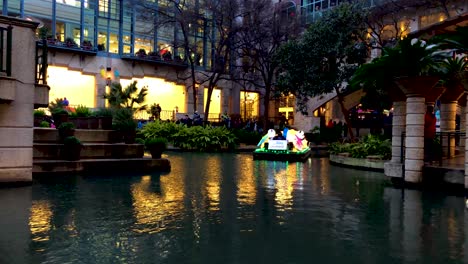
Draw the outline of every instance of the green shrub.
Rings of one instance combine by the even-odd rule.
[[[155,138],[160,137],[168,139],[169,141],[173,141],[173,137],[178,131],[184,127],[186,126],[181,124],[176,124],[173,122],[165,122],[157,120],[156,121],[145,124],[141,130],[141,133],[145,139],[151,138]]]
[[[67,113],[67,112],[64,108],[63,103],[63,99],[59,98],[56,98],[55,101],[49,103],[48,109],[52,114],[56,114],[63,113],[63,112]]]
[[[236,145],[237,137],[231,131],[224,127],[197,126],[189,127],[183,124],[176,124],[172,122],[166,122],[156,121],[147,123],[140,131],[141,135],[146,139],[161,138],[165,138],[175,146],[184,150],[209,151],[219,151],[225,149],[234,150]]]
[[[46,127],[46,128],[50,127],[50,123],[46,121],[41,121],[39,127]]]
[[[89,108],[83,105],[80,105],[75,108],[75,112],[77,117],[89,117],[91,114],[91,112]]]
[[[62,122],[58,128],[59,130],[74,129],[75,127],[73,123],[69,122],[63,122],[63,124]]]
[[[113,119],[113,125],[114,129],[122,131],[135,131],[137,127],[137,123],[133,118],[133,110],[128,108],[120,108],[115,111]]]
[[[167,143],[168,143],[167,139],[160,137],[156,138],[151,138],[146,140],[145,143],[145,147],[149,149],[149,148],[156,147],[161,149],[164,150],[167,148]]]
[[[113,115],[113,110],[110,108],[99,108],[96,112],[95,110],[95,115],[99,117],[112,117]]]
[[[63,144],[66,146],[81,145],[81,142],[77,137],[73,136],[69,136],[64,139]]]
[[[350,156],[354,158],[365,158],[370,155],[377,155],[381,157],[386,160],[391,158],[391,141],[388,139],[383,139],[382,137],[373,135],[369,135],[362,138],[361,141],[354,143],[344,143],[336,142],[329,145],[329,152],[332,154],[346,153],[350,153]]]
[[[145,144],[145,140],[142,138],[135,138],[135,143],[138,144]]]
[[[44,117],[46,115],[45,111],[40,109],[36,109],[35,111],[34,109],[33,115],[34,113],[34,117]]]
[[[214,152],[219,151],[223,149],[227,149],[232,150],[235,148],[237,139],[233,133],[224,127],[209,127],[211,126],[204,127],[200,126],[188,127],[183,126],[181,130],[173,136],[173,145],[182,149],[191,150]]]

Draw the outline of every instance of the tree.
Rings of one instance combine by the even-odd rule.
[[[134,81],[126,87],[124,89],[120,83],[113,83],[111,84],[109,93],[105,93],[103,96],[104,99],[107,99],[111,107],[118,108],[127,108],[131,109],[135,111],[139,111],[146,110],[146,105],[144,104],[146,95],[147,95],[148,91],[147,87],[143,87],[139,90],[137,86],[137,81]]]
[[[278,88],[285,93],[291,93],[296,96],[298,109],[306,115],[308,98],[328,93],[335,92],[347,125],[350,137],[354,138],[347,110],[344,105],[344,93],[346,89],[346,85],[353,74],[360,64],[364,63],[369,54],[365,40],[367,29],[364,20],[367,11],[363,9],[361,5],[352,3],[344,3],[324,13],[322,18],[310,26],[299,41],[291,41],[282,47],[278,55],[281,68],[278,79]]]
[[[174,28],[176,38],[173,44],[174,50],[177,51],[179,47],[183,48],[185,54],[181,54],[189,66],[189,70],[177,73],[180,80],[190,80],[191,84],[186,88],[192,90],[192,96],[194,104],[193,112],[197,111],[197,90],[200,85],[204,85],[208,88],[207,103],[205,106],[205,121],[207,120],[210,106],[211,96],[219,81],[225,79],[231,79],[227,73],[228,67],[232,58],[232,53],[236,46],[236,36],[240,26],[241,9],[240,0],[195,0],[191,1],[187,0],[167,0],[162,4],[157,1],[137,0],[135,4],[141,12],[142,19],[154,24],[154,30],[169,25]],[[203,42],[209,43],[210,47],[210,56],[205,56],[205,58],[211,57],[210,61],[206,63],[208,70],[199,70],[200,52],[200,48],[196,40],[196,36],[199,32],[203,32]]]
[[[242,29],[239,33],[240,45],[237,56],[241,58],[241,63],[237,67],[236,75],[233,79],[240,79],[244,84],[248,83],[256,88],[264,91],[263,102],[265,111],[264,116],[265,121],[269,120],[269,106],[271,98],[274,93],[275,79],[279,64],[275,59],[275,55],[281,46],[289,39],[297,35],[298,26],[297,19],[295,15],[295,6],[281,6],[279,2],[276,9],[271,0],[244,0],[243,6],[244,12],[242,24]],[[264,122],[264,130],[266,130],[268,122]]]

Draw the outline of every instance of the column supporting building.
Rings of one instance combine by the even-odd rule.
[[[425,97],[414,96],[416,97],[408,97],[406,103],[406,122],[405,155],[405,181],[413,183],[420,183],[422,180],[422,171],[424,163],[424,126],[425,104]]]
[[[391,161],[385,163],[384,167],[384,171],[386,176],[390,177],[403,178],[403,172],[402,153],[402,143],[404,144],[404,140],[402,141],[402,133],[405,132],[406,126],[406,101],[397,101],[393,103],[392,131],[392,156]]]
[[[440,109],[440,128],[441,132],[454,132],[456,128],[456,119],[457,101],[451,101],[449,102],[442,102]],[[453,157],[455,154],[455,135],[453,134],[449,136],[445,133],[443,133],[441,142],[442,146],[443,153],[445,157]],[[450,151],[450,153],[447,152]]]

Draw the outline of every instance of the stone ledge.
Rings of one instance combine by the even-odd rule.
[[[167,172],[171,170],[171,165],[168,159],[137,158],[133,159],[102,159],[98,160],[92,159],[84,159],[76,161],[52,160],[35,160],[33,166],[33,171],[32,169],[33,176],[40,175],[47,175],[73,173],[77,172],[88,173],[109,173],[125,171],[138,172],[147,172],[152,171]]]
[[[330,154],[330,163],[337,165],[354,168],[358,169],[376,171],[383,172],[384,170],[384,166],[385,160],[380,160],[362,159],[354,158],[343,156],[338,155]]]
[[[0,88],[1,86],[0,93],[0,101],[9,102],[13,101],[15,100],[17,85],[17,81],[15,78],[0,76]]]

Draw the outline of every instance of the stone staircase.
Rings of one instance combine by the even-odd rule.
[[[170,171],[170,162],[166,159],[153,159],[144,153],[144,146],[140,144],[111,143],[110,140],[114,131],[110,130],[97,130],[75,129],[75,136],[82,142],[81,159],[77,161],[68,161],[61,158],[61,150],[63,145],[59,141],[58,129],[48,128],[34,128],[33,145],[33,175],[42,174],[80,172],[86,172],[91,173],[95,172],[136,171]]]

